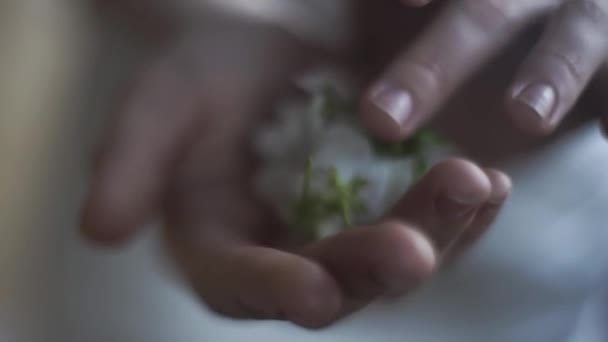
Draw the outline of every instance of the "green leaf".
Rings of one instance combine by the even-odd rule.
[[[373,138],[372,143],[377,153],[378,153],[384,156],[399,158],[397,157],[410,157],[423,150],[431,146],[442,144],[442,140],[434,134],[426,130],[421,130],[405,141],[395,143],[387,142],[374,139]]]
[[[346,183],[344,181],[340,176],[337,169],[333,168],[330,172],[330,181],[329,185],[332,187],[332,191],[337,197],[340,212],[343,222],[347,227],[351,227],[353,224],[354,213],[359,212],[365,208],[364,204],[360,197],[360,193],[367,184],[366,180],[359,177],[353,178],[350,182]]]
[[[347,227],[353,226],[355,215],[366,211],[365,204],[361,198],[361,192],[369,184],[364,178],[354,178],[349,181],[344,180],[335,167],[326,174],[328,189],[321,193],[313,192],[311,185],[314,169],[313,160],[309,158],[306,165],[300,196],[291,206],[290,226],[311,238],[316,238],[321,224],[326,220],[336,216],[340,217]],[[388,143],[373,139],[371,141],[376,153],[389,158],[413,158],[412,173],[416,180],[422,177],[428,171],[429,163],[425,156],[426,148],[444,143],[439,137],[427,130],[420,130],[409,139],[398,143]],[[323,117],[328,121],[339,120],[349,120],[356,124],[356,115],[350,115],[357,112],[356,102],[342,95],[338,89],[328,83],[318,93],[312,94],[311,106],[316,106],[320,104]]]
[[[420,130],[409,139],[398,143],[389,143],[376,140],[373,140],[373,145],[377,153],[386,157],[397,158],[413,158],[412,172],[416,180],[420,179],[429,169],[429,163],[426,159],[425,152],[429,147],[440,145],[445,143],[438,136],[427,130]]]
[[[343,222],[346,227],[351,227],[354,223],[354,214],[362,212],[366,210],[363,202],[360,197],[360,193],[367,185],[367,181],[357,177],[347,182],[343,179],[336,168],[331,168],[327,174],[328,190],[323,193],[315,193],[311,191],[310,184],[313,174],[313,165],[312,160],[309,160],[306,166],[305,174],[299,199],[293,203],[291,207],[292,213],[290,221],[290,225],[300,233],[307,235],[307,237],[313,238],[317,235],[321,223],[325,220],[333,216],[337,216],[341,217]]]
[[[339,90],[329,83],[325,84],[320,92],[312,95],[311,106],[318,101],[321,100],[321,113],[328,122],[331,122],[340,118],[345,119],[353,119],[355,116],[345,116],[351,113],[355,113],[357,109],[354,101],[341,94]]]

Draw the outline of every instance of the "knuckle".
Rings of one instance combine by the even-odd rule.
[[[397,76],[401,82],[410,82],[417,83],[419,88],[432,89],[437,89],[444,85],[451,84],[451,78],[446,69],[435,57],[427,58],[413,56],[399,62]]]
[[[555,60],[558,64],[562,66],[564,72],[572,79],[578,84],[579,83],[584,82],[586,78],[586,74],[584,70],[585,66],[583,62],[583,59],[579,52],[573,52],[567,53],[553,48],[547,47],[542,49],[541,50],[541,54],[545,56],[546,58]]]

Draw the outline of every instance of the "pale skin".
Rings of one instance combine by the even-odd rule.
[[[306,327],[323,327],[383,296],[406,295],[475,241],[490,226],[512,187],[508,177],[499,171],[456,158],[436,166],[383,221],[309,245],[286,245],[283,229],[253,195],[247,185],[256,160],[249,154],[246,140],[254,124],[269,112],[268,106],[283,89],[289,89],[289,76],[321,55],[280,32],[257,24],[228,21],[220,27],[209,25],[187,35],[178,33],[173,48],[146,67],[131,88],[103,147],[83,213],[83,232],[98,243],[115,244],[127,241],[151,218],[160,214],[165,218],[167,243],[200,298],[219,313],[237,318],[285,319]],[[378,46],[364,46],[371,70],[361,70],[363,77],[375,79],[362,99],[362,119],[372,133],[390,140],[403,139],[437,114],[437,127],[463,146],[478,162],[496,162],[544,142],[520,131],[544,135],[554,131],[607,60],[608,38],[607,1],[517,1],[465,0],[441,1],[429,9],[405,9],[392,0],[361,3],[370,23],[363,25],[374,41],[384,42]],[[514,81],[502,74],[489,90],[495,98],[506,98],[504,111],[497,111],[491,96],[479,96],[479,89],[469,86],[476,102],[471,106],[466,91],[461,96],[470,114],[460,114],[458,103],[443,109],[446,98],[458,89],[512,38],[516,38],[520,27],[540,20],[536,14],[549,15],[552,19],[538,46],[529,51]],[[498,135],[490,133],[507,116],[518,124]],[[536,96],[520,96],[527,85],[535,85]],[[538,90],[537,83],[554,88],[552,95]],[[424,5],[426,1],[403,1],[408,5]],[[490,150],[475,149],[481,139]],[[404,43],[412,44],[402,53],[396,53]],[[377,72],[390,60],[395,61],[383,72]]]

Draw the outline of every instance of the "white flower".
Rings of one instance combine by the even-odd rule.
[[[316,123],[307,106],[299,102],[290,102],[282,105],[279,109],[275,122],[266,125],[259,128],[254,137],[253,143],[255,150],[260,157],[266,161],[270,162],[284,160],[307,153],[310,149],[313,138],[322,128],[321,123]]]
[[[414,162],[413,157],[390,158],[377,154],[364,130],[353,120],[355,113],[327,113],[327,88],[328,84],[342,99],[351,99],[354,94],[352,83],[333,70],[325,69],[305,75],[298,80],[298,85],[310,94],[310,102],[288,101],[278,107],[278,113],[274,122],[260,128],[254,139],[255,150],[263,161],[255,177],[256,190],[262,199],[274,208],[280,218],[288,222],[292,214],[293,204],[301,200],[304,181],[309,185],[308,191],[317,194],[333,194],[336,190],[330,179],[333,171],[345,186],[361,179],[365,184],[356,195],[365,210],[355,210],[349,218],[354,225],[370,223],[384,216],[396,203],[412,184],[414,180],[413,168]],[[345,228],[344,213],[339,211],[319,219],[315,227],[311,227],[319,238],[335,234]],[[445,154],[440,150],[434,149],[432,163],[442,159]],[[311,171],[305,168],[310,159]]]
[[[312,157],[316,164],[331,163],[335,162],[337,158],[342,159],[356,159],[369,160],[373,158],[374,151],[368,139],[363,132],[352,124],[345,122],[339,122],[326,126],[325,128],[315,139],[311,153]]]

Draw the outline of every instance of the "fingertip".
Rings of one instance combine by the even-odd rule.
[[[454,258],[455,256],[460,255],[468,248],[474,245],[487,231],[495,221],[505,201],[510,194],[512,187],[512,182],[509,176],[502,172],[494,169],[484,169],[492,184],[492,191],[488,199],[478,210],[473,221],[469,227],[444,253],[444,257],[449,260]]]
[[[510,194],[513,186],[511,178],[506,174],[498,170],[494,169],[484,169],[489,178],[492,185],[492,190],[488,200],[489,203],[494,204],[499,204],[503,202]]]
[[[474,163],[465,159],[455,158],[451,158],[440,163],[433,168],[427,177],[429,182],[435,183],[436,191],[454,201],[464,204],[478,204],[486,200],[490,197],[492,190],[492,184],[487,174],[478,166]]]
[[[150,220],[159,206],[164,189],[164,184],[152,170],[144,171],[125,163],[119,163],[112,159],[111,155],[107,154],[98,164],[92,176],[87,194],[81,212],[80,229],[83,236],[92,242],[111,247],[121,245],[129,241],[140,228]]]
[[[100,246],[116,248],[123,246],[130,238],[130,234],[127,229],[121,228],[127,225],[114,220],[110,219],[111,215],[104,214],[94,207],[94,205],[86,203],[82,210],[79,227],[80,234],[86,241]]]
[[[121,191],[116,191],[114,184],[110,184],[99,177],[93,181],[91,187],[81,210],[79,230],[82,236],[90,242],[109,247],[118,247],[128,242],[134,234],[144,222],[150,212],[148,199],[135,197],[131,198]]]
[[[379,275],[387,287],[388,292],[393,294],[405,291],[420,284],[432,275],[436,267],[437,259],[435,249],[429,238],[420,231],[396,221],[390,221],[382,224],[376,228],[379,241],[376,241],[377,245],[382,247],[382,251],[391,257],[386,258],[383,263],[378,265],[379,269]]]
[[[275,292],[277,296],[278,305],[286,319],[300,326],[312,329],[318,329],[327,326],[338,318],[342,304],[342,296],[338,286],[331,276],[318,264],[311,262],[300,263],[297,268],[286,269],[281,272],[276,272],[277,276],[273,283]]]

